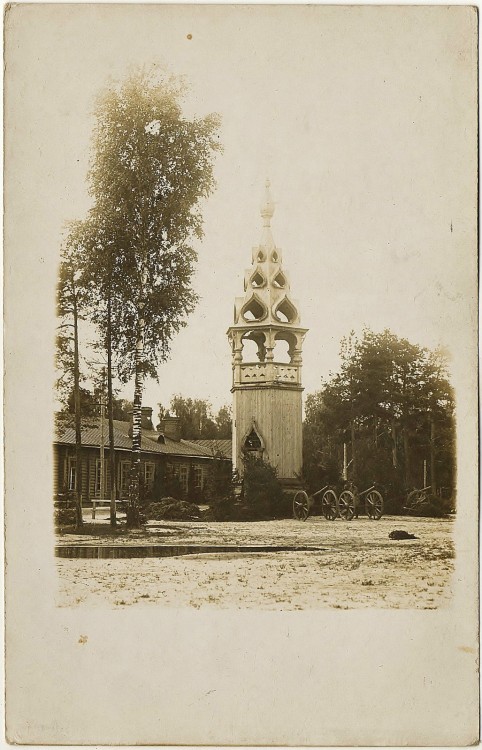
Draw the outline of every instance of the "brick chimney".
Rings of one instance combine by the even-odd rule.
[[[166,415],[164,419],[162,420],[160,425],[162,433],[167,437],[174,441],[179,442],[181,438],[180,427],[180,421],[179,417],[172,416]]]

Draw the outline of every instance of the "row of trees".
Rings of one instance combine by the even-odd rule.
[[[100,414],[100,408],[101,402],[104,396],[102,381],[92,390],[81,386],[79,387],[80,409],[83,421],[97,418]],[[62,400],[62,409],[56,414],[58,426],[60,426],[70,423],[75,415],[75,400],[76,394],[73,388],[71,391],[66,393]],[[112,402],[113,420],[129,421],[132,410],[132,402],[126,399],[113,397]]]
[[[196,257],[193,242],[202,237],[201,203],[213,189],[213,157],[219,148],[217,115],[188,119],[183,116],[181,103],[186,87],[181,79],[141,70],[119,84],[111,84],[99,97],[95,111],[96,124],[93,139],[91,164],[88,178],[92,207],[84,219],[70,223],[61,254],[57,300],[60,321],[57,346],[60,398],[65,400],[73,391],[74,397],[77,466],[80,462],[82,405],[81,386],[87,376],[82,366],[81,330],[95,331],[95,347],[105,373],[109,433],[111,476],[115,478],[113,428],[115,385],[133,381],[133,423],[131,484],[127,518],[128,526],[139,525],[141,413],[143,387],[146,377],[156,378],[159,365],[169,357],[171,339],[185,323],[197,300],[191,286]],[[111,524],[116,524],[115,508],[116,490],[114,481],[111,499]],[[80,488],[77,492],[77,526],[82,524]]]
[[[392,498],[401,498],[410,488],[422,486],[425,473],[432,492],[450,494],[453,489],[455,476],[455,436],[453,391],[448,379],[446,358],[441,350],[430,351],[395,335],[388,330],[376,334],[367,328],[360,337],[352,333],[341,342],[341,369],[325,380],[319,391],[307,397],[304,430],[304,468],[307,480],[315,490],[327,482],[340,481],[343,465],[343,446],[347,445],[348,478],[354,480],[362,489],[377,481],[384,484]]]
[[[178,394],[170,400],[169,408],[165,408],[160,402],[158,406],[159,410],[158,415],[160,423],[169,414],[179,419],[181,436],[186,439],[230,439],[232,435],[232,408],[228,405],[223,405],[215,415],[212,406],[209,401],[201,399],[186,398]]]

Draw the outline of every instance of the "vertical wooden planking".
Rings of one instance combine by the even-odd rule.
[[[278,470],[279,477],[285,479],[294,479],[301,473],[302,463],[301,390],[284,388],[268,387],[253,389],[239,389],[236,393],[235,403],[236,425],[235,430],[240,441],[249,430],[254,418],[266,446],[265,456]],[[241,459],[241,445],[235,444],[234,455],[239,467]]]

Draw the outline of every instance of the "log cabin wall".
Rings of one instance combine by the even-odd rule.
[[[186,498],[190,489],[203,490],[208,478],[212,459],[203,456],[195,457],[142,453],[141,458],[141,467],[142,475],[150,489],[153,500],[159,500],[165,493],[166,474],[178,476]],[[66,499],[68,492],[74,489],[72,470],[75,465],[75,445],[54,444],[54,468],[53,487],[55,500]],[[100,457],[98,448],[83,446],[80,472],[82,501],[84,505],[100,499]],[[128,492],[127,477],[131,462],[131,455],[129,451],[116,451],[115,458],[117,490],[118,499],[126,499]],[[111,480],[108,453],[106,449],[105,464],[105,491],[106,499],[110,498]]]

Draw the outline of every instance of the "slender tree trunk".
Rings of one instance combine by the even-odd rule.
[[[392,447],[392,461],[394,468],[398,468],[398,459],[397,444],[396,423],[395,419],[392,419],[391,424],[391,433],[393,446]]]
[[[115,452],[114,437],[113,414],[112,364],[112,330],[111,307],[111,298],[109,293],[107,312],[107,335],[106,339],[107,357],[107,384],[108,406],[108,421],[109,443],[109,465],[111,481],[110,512],[110,526],[116,527],[116,508],[117,490],[115,466]]]
[[[407,426],[404,426],[402,430],[404,453],[405,475],[405,484],[406,488],[411,487],[411,467],[410,444],[409,435]]]
[[[83,525],[82,508],[82,480],[81,447],[82,443],[81,436],[81,413],[80,390],[79,342],[78,339],[78,318],[77,299],[74,289],[73,300],[74,347],[74,397],[75,419],[75,446],[76,468],[76,489],[75,493],[76,503],[76,528],[80,529]]]
[[[141,365],[144,343],[144,333],[145,323],[142,310],[141,308],[140,314],[137,337],[135,356],[135,377],[132,424],[131,480],[130,482],[129,505],[127,516],[127,525],[132,528],[137,528],[141,526],[140,517],[140,468],[141,446],[141,414],[142,398],[144,378],[141,369]]]
[[[435,421],[433,416],[431,413],[430,418],[430,467],[431,489],[434,495],[437,490],[436,467],[436,455],[435,446],[436,434]]]
[[[355,421],[353,419],[351,422],[351,436],[352,458],[352,471],[351,475],[352,477],[352,481],[356,481],[357,474],[356,449]]]

